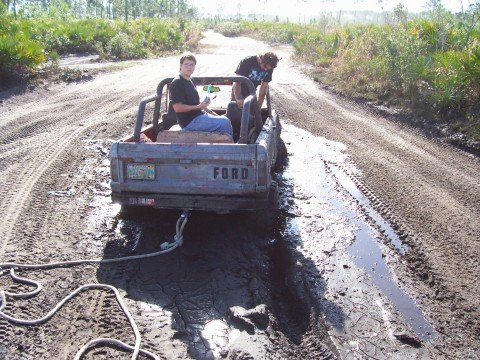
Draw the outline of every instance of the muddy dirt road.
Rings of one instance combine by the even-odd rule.
[[[8,291],[1,305],[3,313],[22,319],[39,319],[49,312],[59,301],[81,285],[103,283],[117,287],[140,331],[142,348],[163,359],[278,359],[283,358],[480,359],[480,264],[480,160],[435,141],[369,110],[325,92],[290,61],[289,48],[274,48],[282,57],[272,84],[272,99],[285,125],[282,134],[289,153],[288,163],[276,177],[281,191],[281,210],[275,232],[263,237],[249,227],[248,218],[238,214],[192,213],[185,230],[184,246],[160,257],[118,263],[17,271],[21,275],[42,283],[43,289],[36,297],[16,298],[11,293],[29,293],[35,286],[14,282],[5,268],[0,275],[0,290]],[[100,75],[85,83],[46,85],[21,95],[0,96],[0,261],[32,264],[75,259],[112,258],[158,251],[159,245],[173,235],[178,212],[145,211],[124,219],[110,202],[108,150],[113,140],[132,132],[139,99],[152,94],[161,78],[176,74],[178,56],[135,63],[127,69]],[[35,326],[22,326],[0,318],[0,359],[71,359],[87,342],[100,337],[114,338],[134,346],[135,336],[112,291],[96,289],[83,291],[65,304],[50,320]],[[209,32],[198,55],[197,75],[230,75],[241,57],[268,49],[267,45],[246,38],[227,39]],[[110,344],[88,350],[84,358],[127,359],[133,353]],[[139,358],[152,358],[142,353]]]

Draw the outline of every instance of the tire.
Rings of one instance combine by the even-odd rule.
[[[273,234],[275,227],[279,210],[279,197],[278,186],[276,182],[272,181],[268,197],[268,204],[267,208],[248,212],[246,217],[247,221],[247,227],[251,228],[253,232],[261,236],[267,236]]]
[[[276,171],[282,168],[285,164],[287,157],[287,149],[285,144],[282,138],[279,138],[279,140],[277,144],[277,155],[273,169],[275,171]]]

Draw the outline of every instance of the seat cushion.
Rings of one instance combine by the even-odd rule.
[[[189,131],[185,131],[160,131],[157,136],[156,142],[159,143],[233,143],[233,139],[229,135],[210,132]]]

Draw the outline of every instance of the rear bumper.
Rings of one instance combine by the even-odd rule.
[[[195,210],[212,211],[254,210],[264,209],[268,207],[268,193],[259,194],[260,197],[221,196],[209,195],[192,195],[164,194],[124,192],[120,193],[111,193],[112,202],[124,205],[149,207],[167,209]]]

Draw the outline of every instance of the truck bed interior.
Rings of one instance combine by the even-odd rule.
[[[176,116],[172,108],[161,115],[161,121],[159,124],[159,131],[156,131],[152,125],[142,129],[140,142],[149,143],[225,143],[236,143],[238,140],[238,134],[240,130],[240,123],[241,119],[238,117],[240,113],[236,111],[229,111],[229,108],[213,108],[212,110],[219,115],[226,115],[231,120],[234,131],[234,141],[228,135],[206,132],[180,131],[181,129],[177,123]],[[261,113],[263,124],[268,118],[268,109],[262,108]],[[133,142],[135,137],[131,136],[122,141],[129,142]],[[231,109],[235,103],[228,104]],[[251,143],[255,142],[256,138],[250,141]]]

